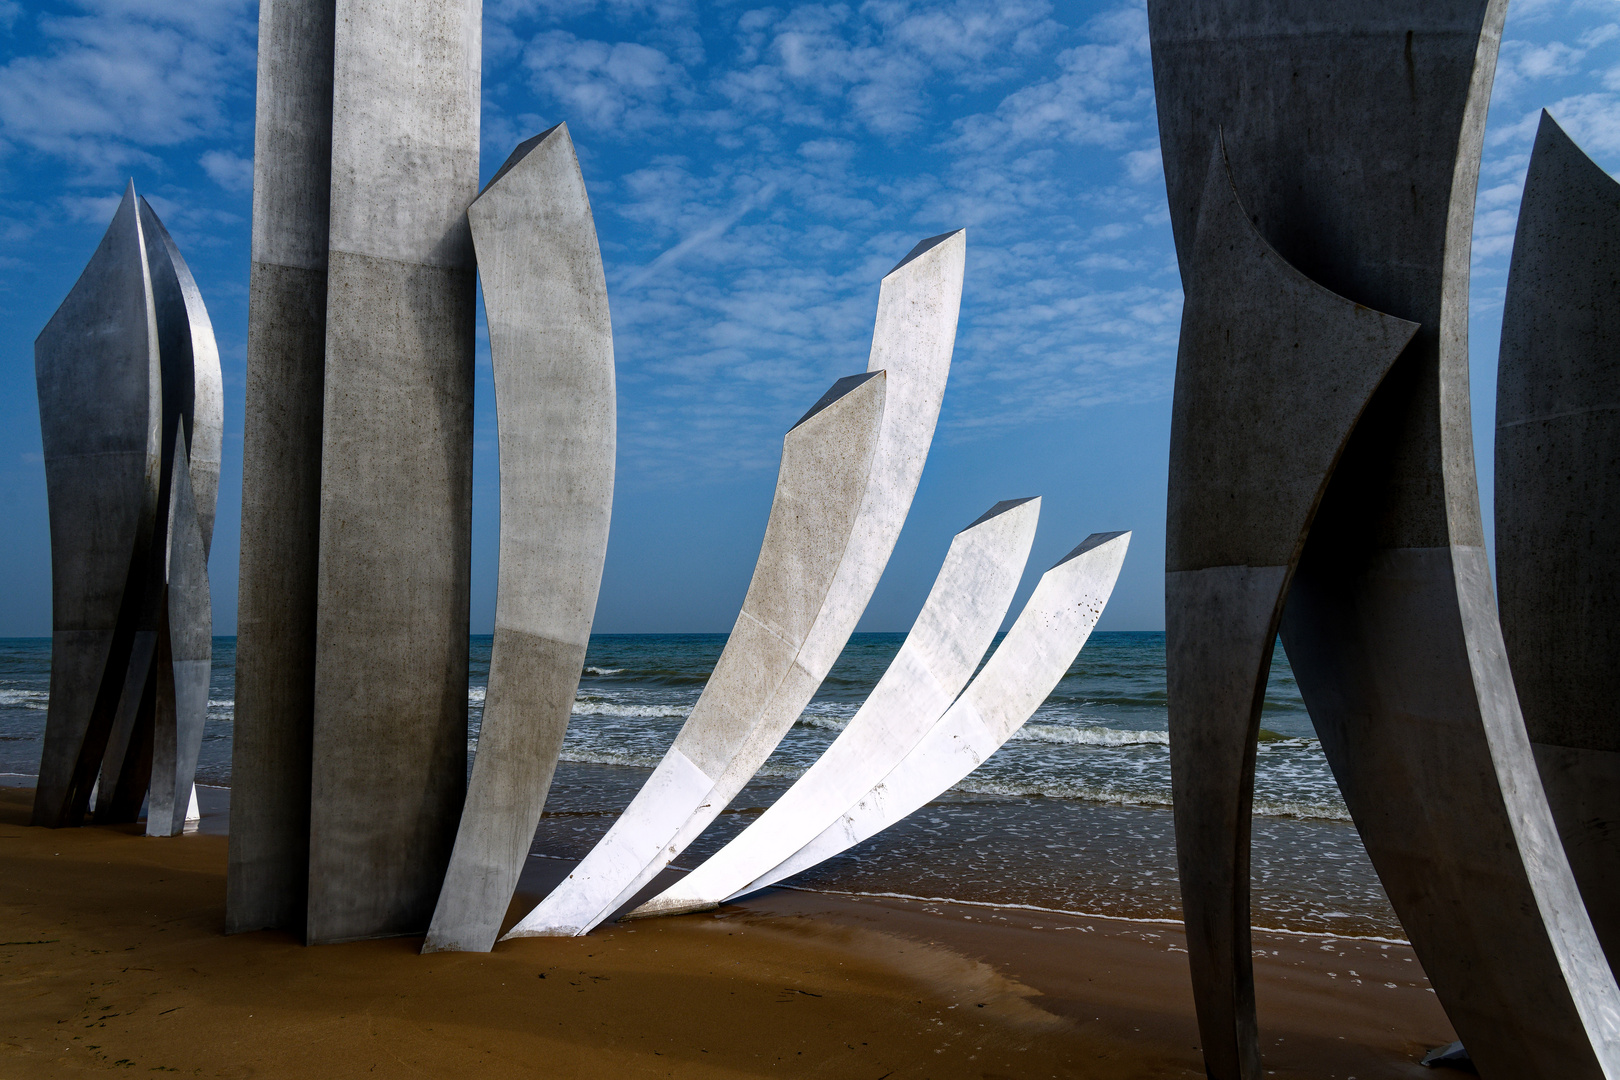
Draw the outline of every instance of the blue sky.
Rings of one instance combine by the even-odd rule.
[[[1040,571],[1090,531],[1135,529],[1133,547],[1103,629],[1162,628],[1163,522],[1170,397],[1181,299],[1159,161],[1144,7],[1140,4],[965,3],[755,6],[725,3],[487,0],[484,21],[483,175],[487,178],[521,138],[567,120],[592,197],[609,283],[619,378],[619,474],[598,631],[726,631],[742,599],[768,511],[782,434],[834,378],[864,369],[880,276],[921,237],[967,227],[967,275],[955,361],[936,440],[910,519],[861,629],[904,630],[919,607],[953,533],[999,498],[1042,494],[1043,521],[1017,608]],[[257,5],[249,0],[0,0],[0,636],[49,633],[49,548],[31,343],[87,261],[129,176],[163,217],[195,272],[218,333],[226,384],[225,465],[212,567],[217,632],[234,631]],[[1496,338],[1513,227],[1538,109],[1547,106],[1604,168],[1620,166],[1620,3],[1611,0],[1530,0],[1511,7],[1489,124],[1476,223],[1472,320],[1475,429],[1488,516]],[[487,349],[481,329],[475,469],[473,631],[488,632],[493,621],[498,481]]]

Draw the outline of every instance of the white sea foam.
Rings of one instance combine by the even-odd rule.
[[[48,707],[49,696],[48,691],[10,688],[2,688],[0,692],[0,707],[24,708],[45,711]]]
[[[572,715],[586,715],[635,718],[670,718],[685,719],[692,711],[692,706],[651,704],[622,704],[591,699],[576,699],[572,709]]]
[[[598,676],[609,676],[623,673],[625,669],[619,668],[600,668],[592,666],[588,666],[584,668],[584,674]]]
[[[1123,730],[1104,727],[1081,727],[1045,724],[1027,724],[1012,736],[1014,740],[1057,744],[1108,747],[1151,745],[1167,746],[1169,740],[1167,731],[1141,730]]]
[[[468,698],[469,707],[477,706],[481,707],[485,704],[487,688],[483,686],[474,686],[469,687]]]

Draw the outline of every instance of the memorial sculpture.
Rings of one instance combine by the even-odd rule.
[[[249,331],[238,689],[233,774],[251,781],[236,791],[227,897],[227,928],[290,927],[313,943],[421,932],[427,927],[449,859],[465,791],[475,269],[466,211],[478,191],[480,16],[479,0],[400,0],[374,5],[291,0],[263,6],[255,161],[255,224]]]
[[[934,725],[930,726],[880,779],[843,810],[823,830],[782,862],[732,892],[726,899],[759,890],[808,869],[873,836],[916,811],[967,776],[1018,731],[1064,677],[1095,626],[1113,590],[1128,547],[1130,532],[1094,533],[1043,574],[1028,602],[990,659]],[[637,916],[664,914],[662,896],[630,914]]]
[[[566,126],[560,125],[519,145],[468,211],[489,324],[500,453],[501,515],[496,614],[487,691],[467,800],[423,951],[489,951],[496,939],[542,812],[581,676],[605,557],[613,492],[616,419],[614,356],[605,277],[586,188]]]
[[[155,535],[167,538],[176,468],[184,465],[201,542],[204,576],[217,498],[223,431],[223,385],[216,340],[198,287],[175,243],[143,197],[138,204],[159,336],[162,446]],[[135,822],[149,789],[153,766],[154,726],[159,720],[161,686],[181,674],[167,660],[154,668],[157,657],[169,644],[165,636],[174,632],[206,649],[203,666],[183,668],[184,676],[200,684],[180,691],[178,700],[197,710],[180,721],[180,727],[201,738],[211,667],[211,612],[208,605],[184,608],[184,617],[203,620],[195,627],[168,610],[170,554],[167,544],[152,549],[144,576],[134,638],[94,801],[96,822]],[[184,817],[196,817],[184,804],[179,808]]]
[[[1615,538],[1620,516],[1620,185],[1582,152],[1544,111],[1529,162],[1506,290],[1497,387],[1495,482],[1496,563],[1503,631],[1524,721],[1550,806],[1574,875],[1612,968],[1620,956],[1620,729],[1614,708],[1620,694],[1620,553]]]
[[[571,875],[515,926],[507,936],[570,936],[586,933],[626,903],[711,823],[754,774],[800,714],[842,649],[878,582],[911,504],[937,421],[953,348],[965,255],[965,233],[961,230],[922,241],[883,279],[868,371],[839,381],[787,434],[767,532],[742,611],[703,693],[668,753],[632,803]]]
[[[196,285],[172,239],[131,182],[92,261],[36,341],[36,367],[51,519],[53,586],[52,688],[33,816],[34,824],[57,826],[81,824],[95,795],[97,821],[134,820],[149,789],[156,723],[168,723],[159,752],[176,759],[165,766],[165,790],[183,789],[185,801],[150,825],[154,834],[169,834],[186,819],[195,761],[181,743],[200,740],[206,712],[211,633],[205,559],[218,485],[223,399],[217,347]],[[176,473],[185,474],[183,525],[197,545],[183,547],[185,594],[170,611],[168,529]],[[161,711],[159,686],[185,685],[179,713]],[[203,480],[194,491],[188,481],[194,467]],[[168,738],[176,723],[185,729],[178,742]]]
[[[1184,913],[1206,1071],[1218,1080],[1261,1076],[1249,942],[1249,819],[1257,727],[1272,641],[1279,628],[1300,690],[1372,861],[1448,1015],[1483,1076],[1595,1076],[1620,1072],[1620,998],[1563,856],[1523,728],[1493,603],[1472,465],[1467,389],[1467,262],[1481,139],[1505,4],[1500,0],[1451,0],[1418,8],[1380,0],[1334,7],[1307,0],[1151,0],[1148,18],[1171,218],[1186,297],[1173,419],[1167,554],[1167,641],[1172,771]]]
[[[955,701],[988,650],[1014,596],[1035,535],[1041,500],[1034,498],[1000,502],[955,536],[934,584],[904,643],[861,707],[817,761],[750,826],[675,885],[631,913],[635,916],[679,913],[711,908],[731,897],[808,844],[888,774]]]

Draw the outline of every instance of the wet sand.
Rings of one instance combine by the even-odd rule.
[[[1181,931],[1167,925],[781,890],[712,913],[612,925],[581,939],[525,939],[484,954],[418,955],[419,937],[309,948],[278,932],[223,937],[225,838],[214,834],[149,840],[131,825],[53,831],[26,827],[31,790],[0,788],[0,1078],[67,1077],[113,1071],[215,1077],[798,1077],[861,1078],[1202,1077]],[[1260,1018],[1268,1077],[1444,1077],[1415,1064],[1425,1049],[1455,1038],[1408,947],[1338,938],[1258,935],[1255,942]],[[531,859],[511,919],[569,868],[565,861]]]

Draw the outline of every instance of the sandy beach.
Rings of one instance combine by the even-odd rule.
[[[306,948],[284,933],[222,935],[226,838],[207,834],[149,840],[132,825],[47,831],[26,826],[31,790],[11,787],[0,796],[0,1078],[63,1077],[112,1071],[216,1077],[826,1077],[848,1078],[1201,1077],[1181,931],[1171,925],[780,890],[717,912],[608,926],[583,939],[530,939],[499,945],[493,953],[418,955],[419,937]],[[1415,1062],[1425,1050],[1455,1037],[1408,947],[1338,938],[1262,935],[1255,941],[1260,1017],[1268,1077],[1436,1077]],[[564,861],[531,859],[511,920],[568,869]]]

